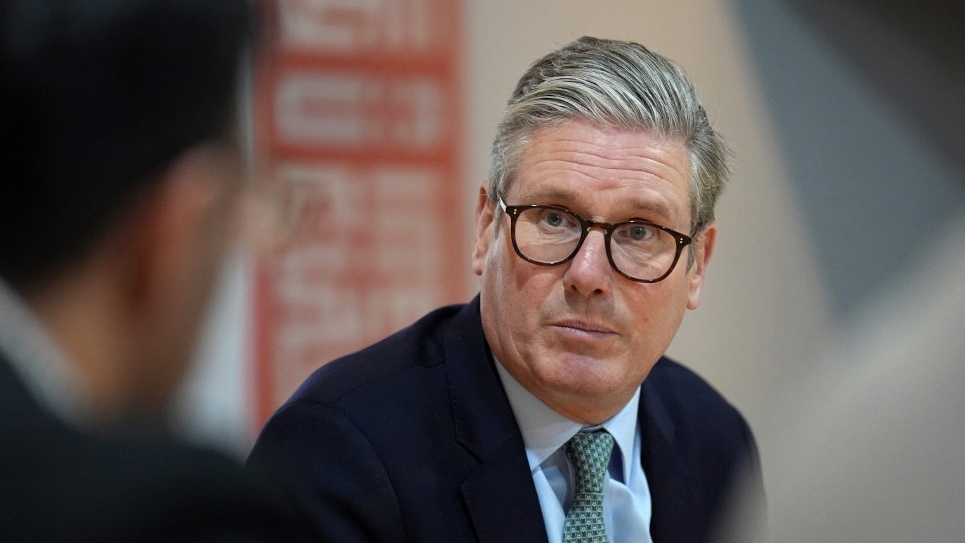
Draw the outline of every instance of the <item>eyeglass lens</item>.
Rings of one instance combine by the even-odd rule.
[[[555,208],[538,206],[523,209],[516,218],[514,232],[516,247],[526,259],[546,264],[557,264],[569,259],[577,252],[584,237],[584,221],[574,214]],[[614,226],[608,236],[609,252],[613,265],[621,272],[633,278],[648,281],[662,277],[671,269],[677,256],[677,240],[672,234],[654,225],[643,222],[624,222]]]

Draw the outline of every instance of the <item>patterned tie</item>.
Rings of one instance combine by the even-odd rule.
[[[605,543],[609,541],[606,534],[603,512],[603,494],[604,482],[613,446],[613,437],[603,429],[590,433],[578,433],[565,444],[565,452],[576,468],[576,489],[572,504],[566,515],[563,534],[563,543]]]

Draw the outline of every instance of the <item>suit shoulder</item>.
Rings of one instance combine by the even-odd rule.
[[[745,440],[750,437],[750,429],[739,411],[711,385],[694,371],[679,363],[668,358],[664,357],[659,360],[643,384],[642,395],[647,401],[659,403],[676,423],[685,427],[693,426],[712,433],[735,433]]]
[[[663,357],[654,367],[642,386],[641,401],[641,423],[645,422],[652,435],[668,440],[676,471],[673,485],[684,490],[704,513],[702,529],[713,530],[720,529],[737,491],[742,492],[740,499],[762,500],[764,496],[759,455],[751,429],[739,411],[708,383],[693,371],[678,363]],[[708,535],[696,540],[712,540]]]
[[[282,409],[295,402],[308,402],[332,404],[354,391],[373,384],[380,383],[406,372],[428,370],[443,363],[443,342],[446,330],[453,316],[467,306],[459,304],[439,308],[427,314],[409,326],[363,349],[326,363],[312,373],[285,404]]]
[[[224,507],[229,511],[233,506],[243,510],[250,507],[254,510],[263,497],[270,497],[272,489],[269,483],[260,480],[245,471],[241,462],[215,450],[180,442],[164,435],[124,438],[92,438],[86,446],[79,446],[83,454],[73,451],[74,456],[92,471],[92,475],[102,470],[123,476],[109,478],[101,484],[102,494],[119,496],[134,495],[147,502],[155,501],[160,506],[189,510],[193,507]]]
[[[289,500],[272,484],[244,471],[240,463],[219,452],[177,442],[169,437],[155,434],[138,436],[102,435],[78,431],[65,427],[30,445],[35,453],[21,461],[22,476],[7,481],[8,488],[0,491],[0,501],[12,515],[9,523],[1,523],[0,532],[19,534],[13,540],[74,541],[123,541],[206,540],[200,534],[209,534],[214,540],[235,541],[257,541],[302,540],[296,512],[289,509]]]

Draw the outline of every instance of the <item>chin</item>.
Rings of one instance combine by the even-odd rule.
[[[562,366],[558,366],[554,384],[556,388],[576,394],[589,396],[610,394],[626,384],[625,379],[611,373],[613,363],[588,357],[570,357]]]

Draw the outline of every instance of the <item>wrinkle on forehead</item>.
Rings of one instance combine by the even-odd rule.
[[[540,142],[544,143],[553,142],[560,145],[561,149],[585,148],[588,153],[601,160],[613,159],[609,156],[621,150],[627,150],[632,157],[649,161],[654,159],[667,166],[684,171],[689,170],[689,161],[686,143],[681,140],[641,128],[632,130],[610,127],[602,127],[576,120],[572,120],[561,124],[537,129],[530,134],[527,143],[528,150],[532,151],[535,143]],[[640,145],[641,137],[646,139],[646,145]],[[641,152],[633,152],[637,148]]]
[[[586,200],[586,194],[566,187],[556,186],[548,186],[546,187],[539,187],[526,191],[525,197],[527,201],[518,203],[525,204],[541,204],[551,202],[578,202]],[[650,198],[642,198],[636,195],[631,194],[622,200],[626,208],[643,211],[671,219],[676,219],[676,214],[665,200],[660,195]],[[593,220],[605,219],[612,222],[635,218],[646,218],[644,217],[621,216],[617,217],[592,217]],[[583,211],[582,209],[571,209],[571,211],[578,212]]]
[[[620,213],[636,209],[654,212],[682,226],[684,215],[689,215],[689,156],[683,143],[644,131],[630,131],[602,128],[574,121],[535,132],[521,158],[520,168],[517,172],[517,182],[523,181],[526,186],[521,188],[526,197],[555,198],[562,202],[580,202],[594,208],[602,192],[621,191]],[[594,191],[579,190],[586,184],[594,186]]]

